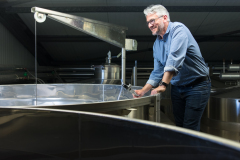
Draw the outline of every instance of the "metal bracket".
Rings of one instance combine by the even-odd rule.
[[[125,49],[128,51],[136,51],[137,49],[137,41],[134,39],[125,39]]]
[[[160,111],[161,113],[160,108],[160,104],[161,94],[156,94],[156,99],[154,103],[154,118],[155,122],[160,122]]]

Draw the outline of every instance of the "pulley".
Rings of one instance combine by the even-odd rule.
[[[37,22],[41,23],[45,21],[46,19],[46,14],[38,13],[40,12],[35,12],[34,17]]]

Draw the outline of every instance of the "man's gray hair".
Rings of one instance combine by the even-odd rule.
[[[145,16],[152,14],[155,14],[156,13],[159,17],[163,15],[167,15],[168,18],[167,21],[170,21],[170,17],[169,13],[165,7],[161,5],[151,5],[147,7],[144,11]]]

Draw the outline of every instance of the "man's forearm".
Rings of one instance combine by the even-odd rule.
[[[164,82],[168,84],[169,84],[171,80],[175,73],[176,72],[165,72],[162,79],[162,82]],[[162,92],[164,92],[166,90],[166,86],[165,85],[161,85],[159,86],[151,92],[152,95]]]
[[[153,88],[153,86],[147,83],[142,89],[144,92],[145,93],[149,91],[149,90]]]
[[[168,84],[169,84],[171,80],[175,73],[176,72],[168,72],[168,71],[164,73],[162,80],[162,82],[164,82]]]
[[[162,82],[166,82],[165,83],[169,84],[171,80],[175,73],[176,72],[165,72],[162,79]],[[160,86],[158,87],[151,92],[151,94],[156,94],[160,92],[164,92],[166,89],[166,87],[164,86]],[[149,91],[149,90],[153,88],[153,86],[147,83],[142,89],[142,90],[144,93],[144,94]]]

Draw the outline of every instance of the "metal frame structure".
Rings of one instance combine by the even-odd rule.
[[[103,22],[77,16],[59,12],[54,11],[37,7],[33,7],[30,11],[34,13],[34,17],[37,22],[41,23],[45,21],[47,17],[61,23],[66,25],[83,32],[97,38],[116,46],[122,48],[122,83],[125,83],[126,73],[126,49],[129,50],[136,50],[137,48],[137,44],[135,40],[126,39],[126,32],[127,28],[125,27],[115,25]]]

